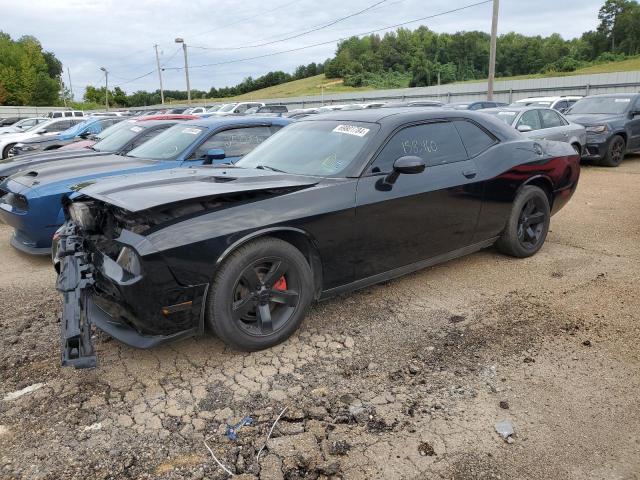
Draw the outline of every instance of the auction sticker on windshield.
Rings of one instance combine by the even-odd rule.
[[[130,130],[131,131],[136,133],[142,131],[143,129],[144,128],[137,126],[133,126],[135,127],[131,127]]]
[[[182,130],[182,133],[185,133],[194,135],[198,135],[200,132],[200,130],[199,129],[191,128],[186,128]]]
[[[356,126],[352,125],[339,125],[333,129],[333,132],[346,134],[353,135],[360,137],[364,137],[371,129]]]
[[[616,103],[629,103],[631,99],[629,98],[618,98],[613,101]]]

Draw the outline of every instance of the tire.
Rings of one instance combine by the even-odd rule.
[[[619,166],[622,161],[624,157],[625,151],[626,146],[624,138],[619,135],[614,135],[609,144],[606,155],[604,157],[600,162],[600,165],[610,167],[615,167]]]
[[[504,254],[520,258],[525,258],[534,255],[543,245],[548,232],[550,221],[550,209],[549,200],[545,192],[537,186],[528,185],[523,188],[517,196],[513,204],[505,229],[496,244],[497,248]]]
[[[207,301],[205,316],[207,322],[217,336],[226,343],[241,350],[254,351],[271,347],[284,341],[296,331],[306,314],[313,297],[313,278],[310,266],[303,254],[297,248],[282,240],[268,237],[253,241],[239,248],[229,256],[216,273]]]
[[[572,146],[578,155],[582,155],[582,148],[580,144],[578,143],[573,143]]]
[[[9,150],[16,144],[9,144],[3,149],[2,154],[2,159],[8,158]]]

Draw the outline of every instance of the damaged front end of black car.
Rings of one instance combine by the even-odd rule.
[[[80,368],[96,367],[96,357],[91,338],[92,325],[127,345],[138,348],[150,348],[165,342],[200,334],[204,331],[202,319],[205,295],[208,284],[179,286],[162,257],[141,233],[150,228],[149,222],[133,217],[120,209],[94,200],[83,200],[74,202],[65,202],[66,223],[57,233],[57,259],[60,263],[57,288],[63,296],[63,308],[60,331],[61,337],[62,365]]]

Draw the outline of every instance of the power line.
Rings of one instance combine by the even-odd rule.
[[[199,36],[210,33],[215,31],[233,26],[256,17],[260,17],[273,12],[287,7],[295,3],[299,3],[299,0],[294,0],[287,3],[281,5],[270,10],[267,10],[258,14],[254,14],[237,20],[236,21],[221,25],[209,30],[199,33],[194,34],[190,34],[190,37],[194,37]]]
[[[207,47],[190,45],[190,48],[196,48],[206,50],[237,50],[262,47],[290,40],[324,29],[351,18],[366,12],[386,2],[388,0],[381,0],[365,8],[358,11],[331,21],[330,22],[291,36],[276,40],[257,44],[231,47]]]
[[[155,69],[151,71],[134,78],[126,80],[124,79],[119,83],[112,87],[121,86],[127,84],[146,77],[158,71]],[[165,65],[175,57],[180,51],[182,47],[179,47],[161,66],[162,69],[165,70]],[[178,67],[170,68],[171,69],[175,69]]]
[[[214,63],[191,66],[189,68],[202,68],[249,61],[294,52],[342,41],[352,37],[360,37],[386,30],[422,21],[457,12],[477,6],[483,5],[491,2],[494,0],[484,0],[472,4],[427,16],[372,30],[365,32],[318,43],[281,51],[239,59],[223,61]],[[180,70],[185,67],[173,67],[164,69]]]

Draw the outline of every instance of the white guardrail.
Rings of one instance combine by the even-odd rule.
[[[566,76],[531,79],[496,81],[494,89],[494,100],[510,103],[522,98],[540,96],[585,95],[612,93],[621,93],[640,92],[640,71],[630,71],[598,74]],[[487,81],[448,84],[437,86],[365,91],[364,92],[263,99],[256,97],[250,101],[262,101],[268,104],[278,104],[287,105],[290,109],[342,103],[358,103],[370,101],[436,100],[444,102],[482,100],[486,98]],[[53,110],[65,110],[60,107],[16,107],[0,106],[0,117],[20,116],[21,117],[43,115]],[[211,99],[205,103],[193,100],[191,106],[211,105],[219,102]],[[143,107],[137,107],[133,110],[147,110],[161,108],[161,104]],[[183,102],[178,103],[165,104],[163,108],[188,106]]]

